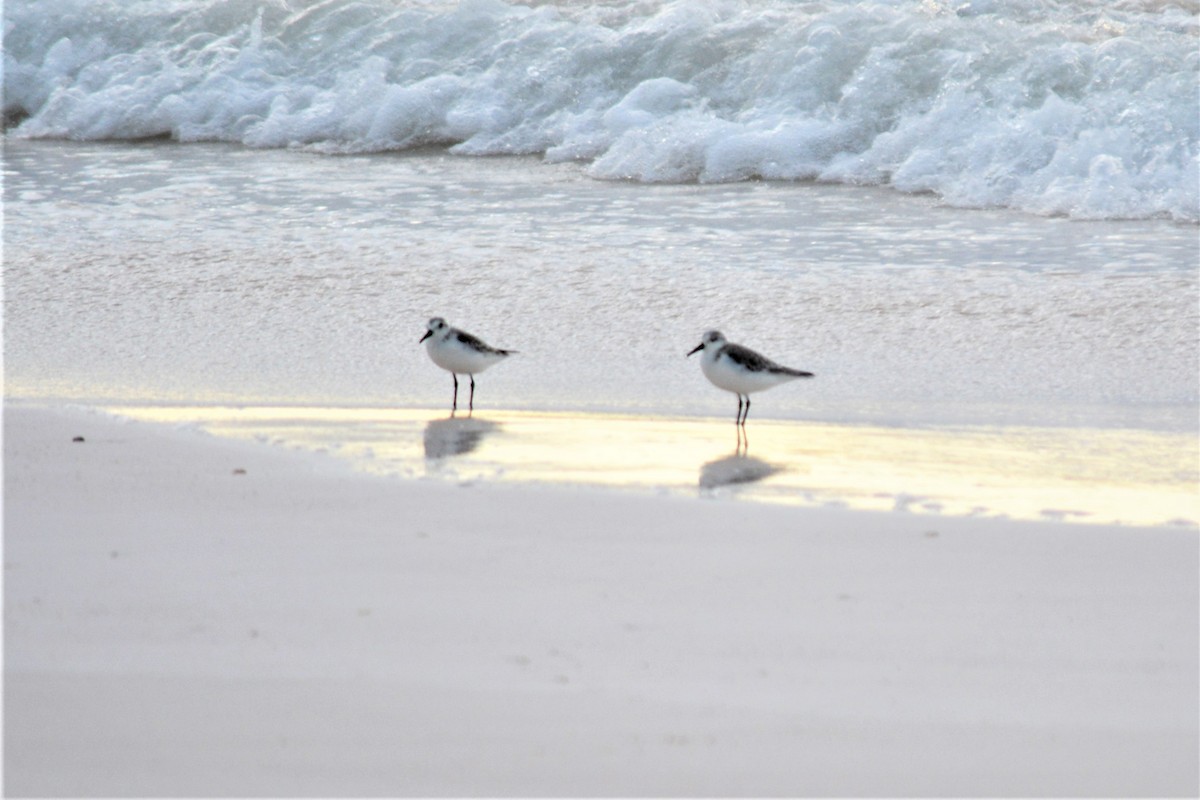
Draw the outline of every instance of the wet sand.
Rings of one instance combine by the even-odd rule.
[[[1195,527],[1200,520],[1198,456],[1192,434],[1109,428],[966,426],[892,427],[762,419],[748,421],[744,448],[732,420],[696,417],[532,412],[490,409],[451,417],[445,410],[261,406],[113,406],[108,411],[128,418],[197,428],[216,435],[327,454],[362,472],[408,478],[605,487],[637,492],[724,496],[815,508],[825,507],[947,515]]]

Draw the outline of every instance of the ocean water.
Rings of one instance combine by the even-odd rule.
[[[609,0],[600,3],[406,0],[145,0],[135,3],[95,0],[8,0],[4,10],[4,114],[16,137],[104,140],[156,137],[330,153],[389,153],[434,145],[467,156],[532,155],[552,163],[579,163],[588,178],[668,184],[780,180],[887,186],[907,193],[935,193],[943,203],[964,208],[1013,208],[1035,214],[1086,219],[1165,219],[1200,222],[1199,6],[1195,0],[886,0],[873,1]]]
[[[4,362],[6,399],[94,404],[127,416],[332,454],[367,472],[439,479],[581,483],[823,506],[1159,525],[1197,524],[1200,278],[1196,4],[1120,2],[638,2],[570,3],[175,0],[6,2],[4,22]],[[745,442],[733,431],[734,397],[710,386],[687,353],[712,328],[817,377],[756,395]],[[417,343],[434,314],[519,354],[479,376],[474,417],[447,418],[452,383]]]

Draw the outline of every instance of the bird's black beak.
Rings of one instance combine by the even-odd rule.
[[[697,346],[686,354],[688,358],[693,354],[705,348],[705,344],[703,342]]]
[[[433,330],[427,330],[418,343],[422,343],[428,338],[433,335]]]

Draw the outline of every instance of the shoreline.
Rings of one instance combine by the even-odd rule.
[[[1194,530],[871,512],[494,482],[370,479],[334,460],[90,412],[5,408],[6,793],[80,795],[969,795],[1193,796],[1200,787],[1197,758],[1198,538]]]
[[[742,450],[729,420],[706,417],[482,409],[472,416],[437,409],[293,405],[187,405],[161,404],[108,404],[92,411],[165,427],[198,430],[220,438],[253,442],[334,460],[358,473],[403,479],[432,478],[456,483],[489,482],[508,485],[581,487],[688,497],[735,497],[745,501],[814,508],[909,512],[926,517],[979,517],[1197,529],[1200,525],[1200,468],[1191,433],[1136,429],[977,425],[895,426],[770,419],[752,420],[748,426],[749,450]]]

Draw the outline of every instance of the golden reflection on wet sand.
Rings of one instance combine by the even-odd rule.
[[[196,426],[218,436],[260,441],[330,454],[365,472],[384,475],[620,487],[633,490],[728,495],[754,500],[813,506],[1106,523],[1195,525],[1200,518],[1200,454],[1194,434],[1116,429],[957,427],[900,428],[757,419],[748,426],[749,450],[738,450],[733,423],[714,419],[505,411],[489,411],[452,418],[436,410],[300,407],[124,406],[108,410],[134,419]]]

